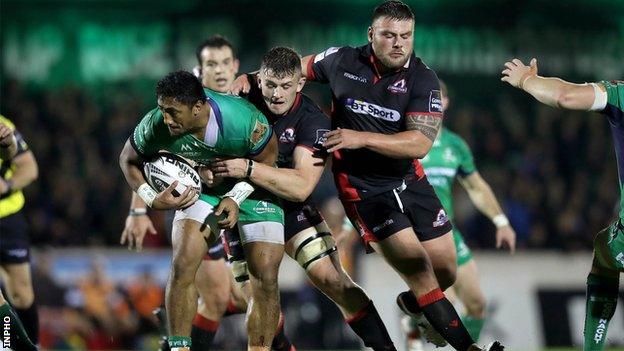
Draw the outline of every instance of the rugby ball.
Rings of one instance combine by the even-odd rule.
[[[196,189],[200,194],[201,190],[201,179],[199,175],[188,160],[175,154],[160,152],[156,158],[149,162],[144,162],[144,174],[148,184],[154,188],[157,192],[161,192],[171,185],[175,180],[179,181],[173,193],[174,196],[178,196],[184,192],[188,186]]]

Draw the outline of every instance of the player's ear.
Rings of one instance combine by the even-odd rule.
[[[367,32],[368,40],[369,43],[372,42],[373,36],[373,28],[371,25],[368,29],[368,34]]]
[[[297,92],[301,92],[306,82],[306,78],[302,76],[299,79],[297,87]]]
[[[197,117],[204,103],[203,101],[199,100],[198,100],[192,108],[194,117]]]

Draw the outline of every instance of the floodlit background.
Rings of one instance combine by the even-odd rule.
[[[372,10],[380,1],[366,0],[270,1],[118,0],[3,0],[0,4],[1,97],[0,112],[14,121],[37,156],[41,173],[38,181],[26,189],[28,218],[30,222],[36,294],[40,310],[42,346],[47,349],[154,349],[156,332],[150,310],[161,304],[170,256],[161,213],[152,213],[159,235],[148,237],[147,252],[131,253],[118,245],[130,194],[117,164],[118,154],[137,121],[155,105],[154,82],[170,71],[195,66],[194,47],[211,34],[223,34],[237,46],[242,72],[257,69],[260,56],[273,45],[289,45],[303,55],[319,52],[331,46],[364,45]],[[511,58],[539,58],[540,74],[559,76],[578,82],[624,78],[624,0],[408,1],[416,15],[415,52],[449,84],[451,104],[444,123],[467,140],[474,153],[479,170],[494,189],[518,235],[519,251],[514,257],[493,249],[494,226],[476,211],[460,188],[456,200],[457,223],[476,255],[485,292],[490,301],[483,340],[500,339],[512,350],[534,350],[558,346],[579,348],[584,312],[584,281],[590,266],[592,237],[616,216],[619,191],[611,138],[606,121],[597,114],[563,112],[540,105],[499,80],[504,62]],[[335,306],[307,284],[301,270],[286,257],[281,278],[287,334],[300,349],[358,349],[358,341],[343,322]],[[376,255],[365,256],[359,243],[354,244],[353,274],[374,299],[397,345],[404,347],[394,297],[405,286]],[[216,342],[223,349],[240,349],[245,343],[242,316],[226,321]],[[621,302],[609,330],[610,344],[624,348],[624,314]],[[327,110],[330,103],[328,87],[310,83],[305,91]],[[331,193],[329,182],[320,192]]]

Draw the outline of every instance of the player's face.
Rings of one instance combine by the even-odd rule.
[[[369,43],[371,41],[374,53],[384,66],[391,69],[397,69],[405,65],[409,58],[413,50],[413,44],[414,20],[396,20],[384,16],[376,19],[373,23],[368,32]]]
[[[206,47],[200,52],[201,64],[202,83],[204,87],[220,92],[227,92],[235,78],[239,67],[239,61],[234,58],[232,50],[227,46],[216,48]]]
[[[175,136],[180,135],[194,131],[196,128],[196,122],[198,119],[196,116],[197,111],[193,112],[198,106],[191,107],[178,101],[174,98],[168,97],[158,97],[158,109],[162,112],[164,121],[168,128],[170,134]]]
[[[258,76],[259,80],[258,84],[262,92],[263,98],[267,106],[271,112],[277,115],[282,115],[288,112],[295,102],[296,94],[301,91],[305,83],[305,78],[301,77],[301,73],[297,72],[292,75],[288,75],[284,77],[276,77],[270,69],[269,70],[261,69]]]

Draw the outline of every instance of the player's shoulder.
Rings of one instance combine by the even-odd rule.
[[[229,113],[229,111],[233,110],[237,112],[237,118],[244,118],[249,116],[249,114],[253,114],[252,115],[259,112],[257,108],[250,102],[242,97],[230,94],[217,92],[209,89],[204,88],[208,99],[214,101],[222,113]],[[248,114],[245,114],[246,111]]]
[[[14,124],[11,120],[6,117],[2,115],[0,115],[0,122],[1,122],[6,125],[10,127],[11,129],[15,129],[15,125]]]
[[[307,95],[302,93],[300,98],[301,100],[300,104],[301,104],[300,108],[302,112],[302,119],[311,120],[321,118],[321,119],[329,121],[329,118],[317,104]]]
[[[332,46],[318,53],[314,57],[314,63],[317,63],[326,59],[326,58],[331,59],[336,59],[344,57],[356,57],[361,53],[360,49],[365,47],[338,46]]]
[[[610,81],[605,80],[598,82],[605,87],[607,93],[607,97],[608,103],[613,104],[620,108],[620,109],[624,108],[624,81],[620,80],[612,80]]]
[[[411,55],[409,65],[408,72],[414,75],[418,75],[419,80],[418,78],[415,82],[430,80],[433,81],[438,82],[438,77],[434,70],[427,65],[419,56]]]

